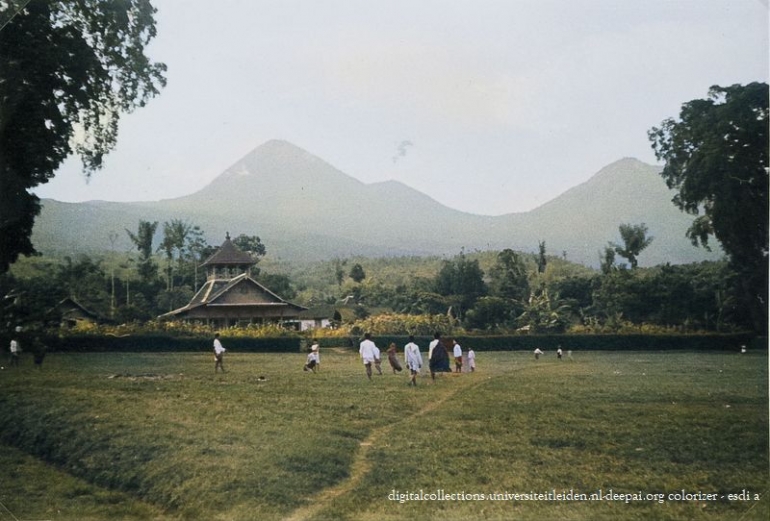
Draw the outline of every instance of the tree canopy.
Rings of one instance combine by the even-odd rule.
[[[145,47],[156,34],[154,15],[156,11],[149,0],[81,0],[59,1],[33,0],[29,2],[3,2],[0,7],[0,125],[0,273],[5,272],[18,256],[35,254],[30,238],[35,217],[40,211],[40,199],[28,190],[51,179],[65,158],[74,153],[81,157],[86,176],[102,167],[104,156],[116,145],[119,116],[145,105],[165,84],[165,64],[151,62],[145,54]]]
[[[352,266],[349,276],[357,283],[361,282],[367,277],[363,268],[360,264],[357,263]]]
[[[747,85],[712,86],[706,99],[696,99],[683,104],[678,120],[670,118],[648,132],[656,157],[665,162],[662,174],[669,188],[677,190],[673,201],[681,210],[696,216],[687,233],[693,243],[708,247],[709,236],[713,236],[718,240],[736,268],[743,273],[742,283],[751,296],[756,317],[764,316],[765,328],[767,316],[768,202],[768,84],[755,82]]]
[[[648,229],[645,223],[639,225],[623,224],[619,225],[619,231],[623,244],[612,244],[616,253],[629,261],[631,268],[635,270],[638,266],[638,255],[652,243],[653,237],[647,236]]]

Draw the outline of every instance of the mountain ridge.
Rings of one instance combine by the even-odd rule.
[[[219,245],[225,233],[259,235],[271,255],[289,260],[316,260],[357,255],[370,256],[407,255],[452,255],[462,250],[511,249],[535,252],[540,241],[546,241],[547,251],[587,265],[597,265],[600,251],[611,241],[618,241],[618,225],[646,223],[655,240],[640,256],[640,265],[693,262],[720,257],[719,252],[711,253],[693,247],[684,235],[692,217],[683,214],[670,202],[672,195],[659,175],[660,169],[632,158],[624,158],[604,167],[591,178],[532,210],[487,217],[454,210],[403,183],[394,180],[365,184],[299,147],[282,140],[270,140],[240,158],[202,189],[186,196],[152,202],[124,203],[105,202],[67,203],[46,199],[33,231],[33,240],[39,250],[66,251],[68,242],[73,250],[131,249],[124,229],[135,230],[140,219],[161,222],[179,218],[202,227],[210,244]],[[108,240],[110,233],[119,233],[115,245]]]

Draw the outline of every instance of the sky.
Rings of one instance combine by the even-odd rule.
[[[710,86],[769,82],[768,0],[216,0],[155,0],[158,35],[146,51],[150,58],[168,65],[166,88],[145,107],[122,117],[117,147],[107,156],[104,168],[87,180],[76,157],[65,162],[52,181],[34,191],[38,196],[63,201],[152,201],[184,196],[198,191],[256,147],[274,138],[289,141],[366,184],[396,179],[455,210],[492,216],[534,209],[588,179],[606,165],[628,156],[657,165],[646,131],[678,113],[683,102],[706,97]]]

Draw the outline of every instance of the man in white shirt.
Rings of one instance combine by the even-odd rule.
[[[422,366],[422,358],[418,346],[414,342],[414,338],[411,334],[409,337],[409,343],[404,347],[405,363],[410,372],[411,376],[410,385],[416,386],[416,376],[419,372]]]
[[[462,359],[462,349],[459,343],[455,340],[453,340],[453,354],[455,362],[455,373],[461,373],[463,364]]]
[[[440,334],[441,333],[437,332],[434,334],[434,338],[429,344],[428,357],[429,361],[432,356],[434,348],[437,346],[440,340]]]
[[[367,376],[371,381],[372,373],[372,364],[375,362],[378,350],[375,344],[371,339],[369,333],[365,333],[364,339],[360,344],[359,353],[365,366]]]
[[[221,368],[222,372],[225,372],[223,364],[223,356],[226,350],[222,345],[219,339],[220,334],[216,332],[213,344],[214,348],[215,356],[215,373],[217,372],[217,368]]]

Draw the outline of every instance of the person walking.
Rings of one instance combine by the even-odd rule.
[[[381,358],[381,352],[379,348],[375,345],[374,348],[374,353],[375,357],[374,362],[374,366],[377,371],[379,375],[382,375]]]
[[[10,354],[9,365],[10,367],[19,366],[19,362],[21,350],[20,345],[18,339],[18,334],[21,329],[17,327],[16,330],[17,335],[13,337],[10,342]]]
[[[376,355],[379,351],[375,344],[371,339],[370,333],[365,333],[364,340],[360,343],[359,350],[360,357],[361,357],[366,370],[366,375],[370,381],[372,377],[372,365],[376,359]]]
[[[455,338],[453,341],[453,355],[455,363],[455,373],[462,373],[462,367],[463,363],[462,358],[462,349],[460,345]]]
[[[472,348],[467,351],[467,352],[466,356],[468,369],[470,372],[474,372],[476,367],[475,360],[475,352]]]
[[[219,333],[216,333],[214,339],[213,344],[215,356],[215,374],[218,368],[224,373],[225,372],[223,364],[223,357],[226,350],[219,339],[220,335]]]
[[[448,353],[446,348],[441,340],[440,333],[436,332],[434,336],[434,341],[431,343],[432,349],[429,356],[429,368],[431,373],[431,377],[435,382],[435,372],[450,372]]]
[[[417,345],[414,341],[414,335],[409,335],[409,343],[404,347],[405,365],[409,369],[411,377],[410,380],[410,385],[416,386],[416,375],[420,372],[423,362],[421,354]]]
[[[398,359],[397,354],[397,347],[395,343],[391,343],[387,351],[388,359],[389,362],[394,374],[398,372],[402,371],[402,367]]]
[[[319,367],[319,360],[320,360],[318,351],[319,349],[317,344],[314,344],[311,348],[311,352],[307,355],[306,363],[303,369],[305,371],[312,371],[314,374]]]
[[[314,358],[316,363],[316,364],[315,370],[320,370],[320,347],[319,342],[317,339],[313,339],[313,343],[311,346],[311,354],[315,354]]]

